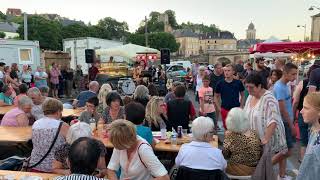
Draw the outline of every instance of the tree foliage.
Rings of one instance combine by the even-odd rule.
[[[0,31],[0,38],[5,38],[6,34],[5,33]]]
[[[7,18],[5,14],[0,11],[0,21],[6,21],[6,17]]]
[[[158,33],[153,33],[149,34],[148,39],[149,47],[154,48],[159,50],[163,48],[168,48],[172,51],[170,52],[176,52],[179,48],[180,45],[176,41],[173,35],[169,33],[161,32],[156,32]],[[128,36],[127,42],[143,46],[145,46],[145,36],[142,34],[135,33]]]
[[[98,21],[97,30],[100,31],[101,31],[103,38],[108,39],[120,39],[126,36],[129,30],[128,25],[126,22],[119,22],[114,19],[110,17],[107,17]]]
[[[35,15],[31,15],[33,16],[28,16],[28,39],[31,40],[35,40],[39,41],[41,49],[60,50],[62,49],[62,27],[60,23],[56,21],[48,20],[42,17]],[[24,36],[24,26],[22,23],[18,30],[19,35],[23,40]]]
[[[178,22],[177,24],[176,18],[175,11],[171,10],[166,10],[165,12],[168,16],[169,23],[172,27],[173,28],[177,28],[178,26]]]
[[[186,23],[182,23],[180,26],[181,29],[191,29],[195,32],[206,33],[211,32],[215,32],[219,31],[219,29],[216,25],[212,24],[208,26],[203,24],[204,23],[200,24],[188,22]]]

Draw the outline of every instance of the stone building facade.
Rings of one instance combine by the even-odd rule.
[[[311,41],[320,41],[320,13],[318,14],[317,14],[311,17],[312,18],[311,31]]]

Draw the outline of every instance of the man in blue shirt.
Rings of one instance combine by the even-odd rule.
[[[295,141],[296,132],[293,123],[294,116],[292,106],[292,99],[289,87],[287,85],[288,82],[293,81],[296,79],[297,75],[297,66],[291,63],[288,63],[284,66],[283,71],[283,75],[280,80],[277,81],[274,86],[273,91],[275,98],[278,100],[281,116],[284,124],[287,144],[288,150],[288,152],[281,157],[283,158],[279,158],[279,174],[280,178],[284,179],[288,176],[285,175],[286,167],[286,160],[291,154],[291,150]]]
[[[241,81],[239,80],[234,79],[235,69],[233,65],[229,64],[224,67],[224,76],[225,78],[217,83],[214,96],[215,96],[215,101],[217,105],[216,110],[217,112],[221,112],[222,119],[224,128],[227,129],[226,125],[225,120],[229,111],[230,110],[235,107],[239,107],[243,108],[244,106],[245,101],[244,94],[244,87]],[[240,97],[239,95],[241,95],[241,99]]]
[[[89,90],[87,91],[83,91],[78,95],[77,99],[74,100],[73,105],[75,107],[84,107],[88,99],[90,99],[92,97],[96,97],[97,95],[97,93],[99,89],[99,83],[96,81],[91,81],[89,84]]]

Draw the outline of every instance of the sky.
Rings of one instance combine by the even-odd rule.
[[[0,0],[0,11],[5,12],[7,8],[20,8],[23,12],[32,13],[55,13],[71,19],[81,20],[87,23],[96,24],[98,20],[107,17],[111,17],[119,21],[125,21],[129,24],[129,29],[132,33],[138,28],[141,21],[152,11],[164,12],[165,10],[170,9],[176,12],[176,17],[178,24],[189,21],[195,23],[214,24],[222,30],[227,30],[235,34],[236,39],[244,39],[246,35],[245,31],[250,23],[253,22],[257,32],[256,36],[260,39],[268,39],[271,35],[281,39],[285,39],[289,38],[294,41],[303,40],[304,34],[304,28],[298,28],[297,25],[302,25],[306,24],[306,36],[309,37],[311,30],[311,16],[320,13],[320,10],[316,9],[312,11],[308,10],[311,5],[320,7],[320,0]]]

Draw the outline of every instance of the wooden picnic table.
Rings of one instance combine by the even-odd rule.
[[[80,109],[63,109],[62,116],[63,117],[74,116],[79,117],[82,111],[84,111],[83,107],[82,109],[78,108]],[[12,109],[16,107],[12,105],[13,106],[8,106],[0,107],[0,115],[4,115],[5,114]]]
[[[5,179],[4,175],[5,176],[10,176],[10,180],[12,176],[12,179],[17,180],[18,180],[24,176],[36,176],[40,177],[44,180],[49,180],[53,179],[58,176],[62,176],[63,175],[48,173],[38,173],[28,172],[14,171],[0,170],[0,179]]]
[[[32,128],[31,126],[25,127],[10,127],[0,126],[0,142],[15,143],[21,143],[26,142],[31,139],[32,133]],[[160,140],[160,142],[155,145],[155,151],[174,152],[178,152],[181,146],[182,145],[178,145],[166,144],[164,140]],[[113,146],[109,139],[110,138],[105,138],[97,137],[97,135],[93,136],[98,140],[102,141],[107,148],[113,148]],[[211,143],[213,147],[218,147],[218,136],[214,136],[214,141],[212,142]],[[178,142],[179,140],[186,141],[191,141],[191,137],[184,137],[187,139],[179,139],[178,137]]]

